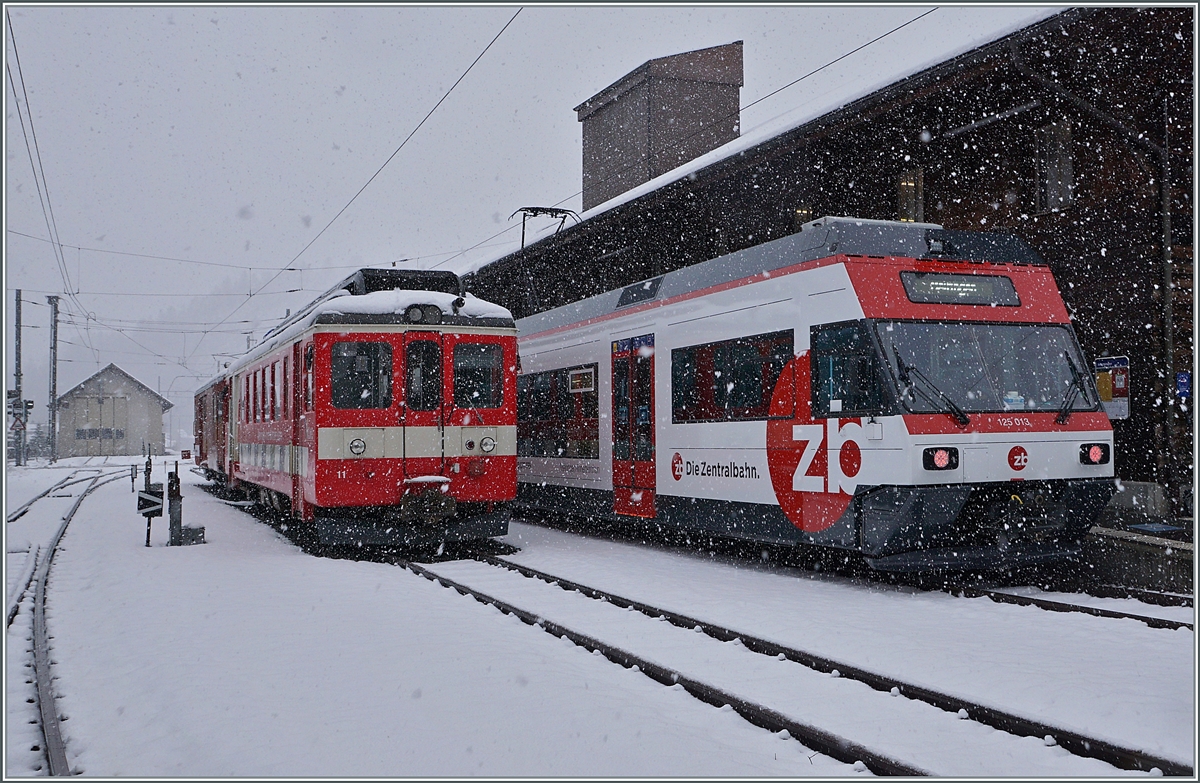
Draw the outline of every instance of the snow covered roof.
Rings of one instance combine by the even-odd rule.
[[[81,382],[57,398],[57,402],[61,404],[63,401],[81,391],[84,386],[95,380],[102,379],[106,376],[119,376],[131,383],[138,389],[158,401],[164,412],[173,407],[173,403],[113,363],[109,365]]]
[[[292,321],[277,333],[269,332],[262,342],[230,365],[229,372],[235,371],[255,361],[280,346],[293,341],[314,324],[336,322],[378,323],[382,322],[399,323],[408,308],[414,305],[435,305],[445,314],[443,323],[462,323],[462,319],[479,320],[481,325],[513,324],[513,317],[508,309],[466,293],[461,297],[439,291],[401,289],[376,291],[356,296],[346,290],[334,291],[310,305],[301,318]],[[338,316],[360,316],[363,318],[345,319]]]
[[[884,75],[878,70],[864,69],[857,78],[844,82],[844,89],[831,91],[744,132],[739,138],[694,159],[670,171],[629,190],[580,214],[583,222],[686,178],[696,178],[699,171],[734,157],[746,154],[756,147],[836,112],[923,72],[931,70],[1018,32],[1044,23],[1047,19],[1070,12],[1060,7],[1048,7],[1032,25],[1028,17],[1012,25],[991,29],[963,40],[961,44],[945,53],[908,68]],[[460,268],[459,274],[465,276],[520,250],[520,242],[516,241],[486,257],[469,263]],[[527,248],[557,233],[551,228],[544,228],[525,241]]]

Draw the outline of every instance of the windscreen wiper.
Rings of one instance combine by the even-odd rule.
[[[935,393],[944,402],[946,411],[950,412],[960,426],[967,426],[970,422],[969,417],[962,408],[943,392],[914,365],[906,365],[899,354],[893,342],[890,346],[898,367],[900,380],[908,387],[906,391],[910,392],[914,391],[918,393],[937,409],[939,403],[928,393],[914,384],[911,379],[914,377]]]
[[[1061,425],[1066,424],[1073,409],[1074,402],[1084,387],[1082,377],[1068,353],[1064,352],[1063,356],[1066,358],[1072,377],[1064,394],[1064,400],[1058,411],[1055,421]]]

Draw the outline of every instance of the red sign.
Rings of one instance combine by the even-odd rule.
[[[188,460],[186,459],[191,459],[191,451],[186,449],[181,451],[181,459]]]
[[[683,461],[681,456],[679,453],[675,453],[672,460],[671,466],[673,478],[677,481],[681,480],[683,473]]]
[[[1025,448],[1021,446],[1015,446],[1008,452],[1008,462],[1011,468],[1015,471],[1021,471],[1028,465],[1028,454]]]

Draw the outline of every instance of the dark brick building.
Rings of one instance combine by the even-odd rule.
[[[519,318],[792,233],[801,223],[826,215],[934,222],[949,228],[1014,230],[1030,242],[1051,265],[1088,357],[1128,355],[1131,366],[1130,419],[1114,420],[1119,477],[1165,484],[1174,499],[1192,493],[1192,399],[1177,396],[1176,375],[1193,371],[1193,7],[1072,9],[936,66],[603,212],[483,268],[466,279],[475,294],[505,304]]]

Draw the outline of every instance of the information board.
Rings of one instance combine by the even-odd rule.
[[[1095,377],[1103,408],[1110,419],[1129,419],[1129,359],[1125,356],[1098,357],[1094,361]]]

